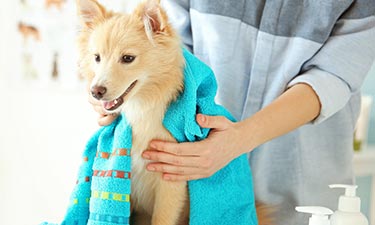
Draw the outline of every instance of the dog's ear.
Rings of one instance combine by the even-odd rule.
[[[88,28],[93,28],[93,26],[101,21],[103,21],[108,15],[109,14],[102,5],[101,5],[95,0],[76,0],[77,4],[78,14],[81,20],[82,25],[83,25]]]
[[[136,10],[136,12],[142,19],[144,24],[145,30],[147,37],[151,40],[153,40],[153,37],[158,34],[164,34],[168,21],[166,13],[163,11],[160,5],[160,0],[147,0],[144,4],[140,5]]]

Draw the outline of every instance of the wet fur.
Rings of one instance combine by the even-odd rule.
[[[82,28],[79,35],[80,71],[87,79],[90,87],[97,85],[105,86],[108,90],[103,97],[103,101],[110,101],[121,96],[134,80],[138,80],[136,85],[129,94],[125,96],[123,106],[115,112],[124,112],[133,129],[132,166],[132,185],[131,204],[132,212],[131,225],[178,225],[188,225],[189,204],[187,182],[169,182],[162,179],[161,174],[148,172],[145,167],[148,162],[141,157],[142,152],[148,148],[148,143],[154,139],[159,139],[171,141],[176,141],[162,124],[163,117],[168,106],[179,94],[183,89],[183,73],[184,61],[179,37],[168,22],[167,15],[156,0],[150,0],[141,4],[130,14],[121,14],[108,11],[94,0],[77,0],[78,11],[82,22]],[[135,60],[129,64],[119,64],[119,58],[125,54],[136,55]],[[100,54],[102,62],[96,63],[94,59],[94,54]]]

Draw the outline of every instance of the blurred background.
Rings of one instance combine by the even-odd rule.
[[[23,0],[7,1],[3,0],[0,9],[0,117],[0,185],[0,225],[27,225],[38,224],[43,221],[60,222],[65,213],[70,193],[75,183],[76,175],[85,143],[98,127],[96,123],[97,116],[87,101],[84,82],[77,72],[77,56],[75,38],[78,29],[74,0]],[[363,87],[364,98],[362,112],[355,134],[356,140],[353,144],[356,150],[353,163],[356,175],[355,179],[359,187],[359,194],[362,199],[362,210],[371,220],[375,224],[375,106],[372,101],[375,96],[375,64],[368,75]],[[139,0],[103,0],[100,2],[108,7],[123,12],[132,10]]]
[[[75,0],[3,0],[0,9],[0,94],[1,98],[0,109],[0,174],[0,225],[35,225],[44,221],[55,222],[60,222],[66,211],[70,194],[75,184],[78,168],[81,162],[81,155],[87,141],[97,129],[97,116],[88,103],[84,82],[77,72],[76,36],[78,27],[75,4]],[[131,0],[104,0],[103,4],[110,8],[125,12],[131,10],[138,1]]]

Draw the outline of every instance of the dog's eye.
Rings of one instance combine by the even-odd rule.
[[[98,54],[93,55],[95,56],[95,60],[98,64],[101,60],[100,55]]]
[[[122,64],[123,63],[130,63],[134,61],[135,57],[136,56],[129,55],[126,55],[122,56],[120,60]]]

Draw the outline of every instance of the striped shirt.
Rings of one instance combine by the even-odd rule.
[[[352,160],[353,132],[359,111],[361,85],[375,57],[375,0],[207,0],[166,0],[162,3],[166,9],[172,23],[179,31],[185,44],[199,58],[209,65],[214,70],[219,86],[217,101],[224,106],[239,120],[246,119],[273,101],[289,87],[298,83],[307,83],[314,89],[321,102],[321,111],[319,116],[312,122],[260,146],[249,154],[249,160],[253,171],[255,196],[264,203],[277,206],[276,221],[278,225],[305,225],[308,221],[305,215],[297,214],[294,210],[294,206],[319,205],[337,209],[338,193],[328,188],[329,183],[352,183]]]

